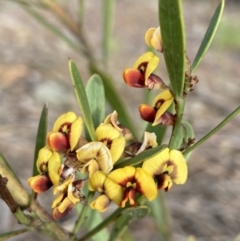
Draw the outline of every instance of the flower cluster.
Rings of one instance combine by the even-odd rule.
[[[159,63],[159,57],[155,55],[151,52],[147,52],[140,56],[136,61],[133,68],[129,68],[124,70],[123,74],[123,78],[126,84],[132,87],[141,88],[148,88],[148,90],[157,89],[163,89],[164,91],[158,94],[155,98],[153,102],[152,107],[146,104],[142,104],[139,106],[139,110],[141,118],[146,121],[152,123],[153,126],[160,124],[167,126],[173,125],[175,122],[175,117],[172,113],[167,111],[170,106],[174,100],[174,97],[170,89],[163,81],[159,76],[153,73],[157,67]],[[162,40],[161,39],[160,28],[150,28],[145,35],[145,41],[147,45],[155,49],[160,52],[163,52]]]
[[[137,206],[139,196],[144,196],[149,202],[156,198],[158,190],[162,189],[166,191],[170,190],[173,184],[185,184],[187,177],[187,167],[186,162],[182,154],[179,150],[171,150],[167,147],[154,156],[144,161],[136,166],[130,164],[131,158],[147,150],[158,146],[155,133],[145,132],[142,142],[138,142],[127,128],[123,127],[118,121],[118,115],[116,111],[107,116],[103,122],[95,129],[96,140],[92,141],[88,141],[82,134],[83,130],[83,119],[71,111],[60,116],[55,122],[52,129],[47,136],[47,145],[39,151],[38,158],[36,163],[39,175],[29,178],[28,182],[31,188],[37,193],[41,193],[46,191],[53,186],[53,194],[57,195],[52,205],[54,218],[58,219],[63,217],[69,213],[77,203],[82,202],[85,204],[89,203],[90,207],[101,212],[105,212],[111,203],[114,203],[120,207]],[[170,125],[174,125],[174,115],[167,110],[174,100],[174,96],[168,86],[165,85],[161,78],[153,73],[159,62],[159,58],[149,51],[138,59],[132,69],[126,69],[123,74],[123,78],[128,85],[136,87],[142,87],[150,89],[164,89],[164,91],[158,94],[155,98],[151,107],[145,104],[140,105],[139,109],[141,117],[145,120],[157,125],[157,124]],[[163,51],[159,29],[151,29],[147,31],[145,38],[147,44],[155,48],[161,52]],[[96,192],[95,200],[87,200],[83,187],[87,183],[89,192]],[[116,165],[120,159],[125,163],[120,168]]]

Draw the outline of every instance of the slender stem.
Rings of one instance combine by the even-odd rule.
[[[236,116],[240,111],[240,106],[238,107],[231,113],[220,123],[213,129],[207,134],[203,137],[197,142],[193,145],[184,151],[183,152],[184,155],[186,155],[200,145],[208,139],[214,134],[218,131],[226,124]]]
[[[83,241],[87,240],[94,235],[99,232],[106,227],[111,223],[114,221],[119,217],[120,217],[122,210],[122,208],[119,208],[114,212],[100,224],[93,229],[85,235],[78,239],[75,240],[78,241]]]
[[[179,132],[181,128],[181,123],[183,115],[185,103],[185,100],[182,98],[180,98],[176,100],[176,113],[177,117],[176,118],[176,122],[174,126],[173,127],[171,136],[169,144],[169,148],[172,149],[176,149],[178,148],[177,144],[178,142],[178,138]]]
[[[72,232],[74,233],[72,234],[77,234],[79,230],[83,223],[86,216],[87,210],[87,206],[85,206],[83,207],[78,219],[75,224],[74,228]]]

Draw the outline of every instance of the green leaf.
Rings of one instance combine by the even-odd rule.
[[[114,169],[121,168],[127,166],[134,166],[141,163],[146,160],[154,156],[160,152],[168,146],[165,145],[161,145],[151,149],[147,150],[132,158],[125,160],[121,160],[114,165]]]
[[[87,215],[88,219],[87,220],[86,219],[84,224],[87,229],[90,230],[92,229],[103,222],[103,218],[101,214],[97,211],[90,208],[88,208],[87,211]],[[106,228],[104,228],[91,237],[91,240],[96,241],[105,241],[109,239],[109,234]]]
[[[114,10],[115,0],[104,0],[103,3],[103,30],[102,34],[103,40],[102,38],[103,47],[102,45],[103,55],[103,59],[105,63],[107,63],[109,55],[110,50],[111,36],[113,21],[114,14]]]
[[[202,60],[208,49],[214,37],[220,22],[222,15],[225,3],[225,1],[223,0],[221,2],[216,9],[214,14],[211,20],[207,30],[200,46],[197,53],[192,65],[192,69],[191,67],[192,72],[194,72]]]
[[[102,80],[100,76],[96,74],[94,74],[89,80],[86,86],[86,93],[87,95],[90,108],[95,129],[96,128],[98,127],[100,123],[102,123],[105,117],[105,97],[104,88]]]
[[[31,6],[26,6],[22,5],[23,9],[28,13],[40,23],[54,34],[60,39],[65,42],[69,46],[78,52],[84,52],[84,50],[77,44],[72,41],[62,30],[55,26],[47,20],[45,16],[42,15],[38,12]]]
[[[171,226],[171,217],[169,211],[169,210],[166,204],[165,195],[162,190],[158,192],[158,197],[154,200],[148,204],[151,210],[151,213],[154,218],[154,220],[159,231],[160,240],[165,241],[170,241],[172,240],[171,235],[172,237]]]
[[[148,215],[150,211],[149,207],[145,206],[135,206],[137,207],[132,207],[124,209],[123,208],[122,214],[127,216],[127,217],[130,222],[137,219],[140,219]]]
[[[116,110],[118,114],[118,118],[121,124],[125,126],[132,132],[135,137],[138,137],[138,133],[135,126],[131,120],[131,119],[128,113],[127,114],[127,109],[121,99],[114,86],[114,84],[113,80],[102,71],[92,64],[90,64],[89,69],[92,74],[97,73],[102,78],[104,86],[106,99],[108,100],[108,102],[114,110]]]
[[[80,238],[76,240],[78,241],[82,241],[87,240],[91,237],[96,234],[101,230],[105,228],[111,223],[121,216],[122,208],[119,208],[117,209],[109,216],[102,221],[104,222],[102,222],[98,225],[93,228],[93,229],[83,236]]]
[[[183,23],[182,6],[182,0],[159,0],[159,17],[161,32],[162,39],[164,52],[164,56],[170,80],[175,97],[183,97],[183,89],[185,78],[185,55],[186,51],[185,42],[185,36]]]
[[[90,136],[92,141],[94,141],[96,140],[96,136],[93,122],[89,105],[85,89],[82,79],[76,65],[75,64],[72,60],[69,60],[69,69],[71,77],[71,78],[75,91],[78,102],[83,115],[84,123]]]
[[[45,104],[42,110],[42,111],[38,127],[38,130],[36,139],[34,156],[33,167],[32,176],[34,176],[38,175],[38,172],[36,164],[38,157],[39,150],[45,146],[46,144],[47,128],[48,122],[47,124],[48,113],[48,109],[47,104]],[[36,199],[37,197],[37,193],[35,193],[32,189],[32,193],[31,195],[32,199]]]
[[[34,176],[38,175],[38,171],[36,166],[36,162],[38,157],[39,150],[45,146],[46,144],[47,128],[48,122],[47,124],[48,114],[48,109],[47,104],[45,104],[42,110],[42,111],[38,127],[37,135],[36,140],[35,147],[34,158],[33,169],[32,176]]]
[[[123,215],[115,221],[112,228],[110,236],[108,240],[111,241],[119,240],[120,236],[121,237],[128,227],[129,223],[128,217],[127,215]]]
[[[27,229],[20,229],[18,230],[17,230],[5,233],[0,234],[0,241],[3,241],[16,236],[20,234],[24,233],[28,231]]]

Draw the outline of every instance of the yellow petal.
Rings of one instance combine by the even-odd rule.
[[[48,167],[48,173],[51,180],[55,187],[59,185],[60,176],[58,172],[61,165],[61,161],[60,156],[57,152],[53,152],[53,154],[49,160]]]
[[[58,205],[60,204],[63,199],[65,195],[65,193],[61,193],[61,194],[57,196],[55,200],[54,200],[52,204],[52,208],[54,208]]]
[[[143,162],[142,168],[151,174],[152,176],[161,174],[163,171],[164,164],[168,159],[169,161],[169,150],[170,149],[166,148],[165,149],[156,155],[151,158],[150,158]]]
[[[113,181],[109,178],[107,177],[104,182],[104,192],[108,198],[112,200],[112,201],[118,205],[119,205],[123,197],[123,188],[119,185]]]
[[[74,121],[73,122],[70,129],[69,137],[70,147],[71,151],[73,151],[73,150],[76,146],[80,138],[82,131],[83,126],[82,125],[82,119],[83,118],[79,117]]]
[[[79,202],[80,202],[80,198],[76,196],[78,195],[76,194],[75,196],[74,194],[75,188],[72,184],[71,182],[68,187],[68,197],[73,204],[75,204]],[[78,193],[77,191],[76,193]]]
[[[113,164],[111,154],[108,148],[101,142],[91,142],[86,144],[77,150],[77,157],[80,162],[86,163],[89,161],[94,159],[98,163],[99,167],[104,173],[108,173],[113,167]]]
[[[157,188],[153,178],[148,172],[141,168],[136,168],[135,178],[136,180],[137,185],[136,190],[137,192],[141,193],[150,201],[156,198],[157,194]]]
[[[160,52],[163,52],[162,40],[159,26],[154,32],[150,41],[151,41],[151,46],[155,49]]]
[[[73,182],[74,178],[73,174],[72,176],[71,174],[62,184],[54,188],[53,192],[54,194],[55,195],[59,193],[66,193],[68,189],[69,184]]]
[[[170,173],[171,179],[177,184],[184,184],[186,181],[187,180],[188,170],[186,162],[181,152],[177,150],[171,150],[170,153],[170,159],[176,166],[176,170],[174,170],[174,173]]]
[[[101,171],[96,171],[89,179],[88,186],[90,191],[97,191],[101,193],[104,191],[104,183],[106,178],[106,174],[105,174]]]
[[[136,61],[134,65],[134,69],[139,69],[139,66],[143,65],[141,64],[145,62],[146,64],[146,62],[148,63],[154,56],[155,55],[151,52],[147,52],[145,53],[139,57]]]
[[[100,212],[105,212],[110,204],[110,200],[107,196],[103,194],[104,195],[101,195],[94,200],[90,205],[91,208],[94,209],[95,209]]]
[[[65,197],[63,201],[62,201],[58,207],[58,211],[61,213],[65,212],[68,208],[73,206],[73,204],[71,200],[67,197]]]
[[[145,35],[145,40],[146,44],[150,47],[152,47],[151,42],[152,37],[154,32],[155,32],[156,29],[155,28],[151,28],[149,29],[148,29]]]
[[[39,173],[47,172],[47,164],[49,160],[52,155],[52,151],[51,151],[46,147],[42,148],[41,148],[38,154],[38,158],[36,164],[37,168]]]
[[[82,170],[81,168],[82,173],[88,172],[89,173],[89,177],[91,177],[93,174],[94,173],[99,170],[99,166],[97,162],[93,159],[89,161],[82,167]]]
[[[173,101],[173,97],[169,90],[166,90],[160,93],[160,94],[156,96],[153,102],[153,107],[157,109],[157,111],[154,122],[155,122],[159,120],[159,119],[163,114],[163,113],[167,111],[168,107],[169,108]],[[153,123],[153,124],[154,125],[156,123]]]
[[[119,159],[123,152],[125,147],[125,139],[122,135],[122,133],[111,125],[109,124],[103,124],[105,125],[100,125],[96,130],[97,141],[103,142],[110,151],[112,158],[112,162],[114,163]]]
[[[146,86],[148,82],[147,81],[148,77],[149,79],[150,74],[154,72],[154,71],[157,67],[159,63],[159,58],[157,56],[153,56],[153,57],[149,62],[146,68],[145,75],[145,84]]]
[[[62,114],[55,122],[53,128],[53,132],[58,132],[60,130],[61,126],[67,123],[71,124],[73,121],[77,119],[77,115],[73,112],[67,112],[69,113]]]
[[[108,174],[108,177],[116,183],[122,186],[122,187],[126,187],[128,183],[128,182],[132,182],[134,179],[135,172],[135,168],[131,166],[127,166],[127,167],[117,169]]]

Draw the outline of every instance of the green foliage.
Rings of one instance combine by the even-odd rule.
[[[174,94],[177,99],[183,97],[183,89],[185,77],[184,78],[185,70],[185,57],[186,53],[185,38],[184,26],[183,22],[182,5],[181,0],[159,0],[159,20],[161,31],[164,53],[164,57],[166,64],[170,81],[172,88]]]
[[[36,7],[27,1],[21,0],[22,7],[35,19],[66,43],[79,54],[83,55],[88,62],[88,71],[92,74],[85,88],[83,81],[76,65],[73,60],[69,60],[69,69],[72,82],[86,128],[86,140],[96,141],[95,128],[101,124],[106,116],[105,109],[105,97],[112,109],[117,111],[120,123],[131,131],[136,138],[144,134],[138,132],[133,118],[129,116],[120,95],[116,90],[113,79],[109,74],[106,68],[109,60],[115,1],[103,0],[102,16],[103,20],[102,49],[101,63],[93,53],[83,32],[84,10],[84,0],[79,0],[79,6],[77,20],[73,17],[57,1],[45,0],[40,0],[40,6],[49,11],[72,35],[71,37],[57,25],[46,19]],[[3,187],[12,194],[11,205],[18,203],[14,215],[18,221],[31,229],[35,229],[56,240],[65,240],[82,241],[90,239],[94,241],[117,240],[127,234],[130,222],[145,217],[150,212],[159,231],[159,238],[164,241],[172,241],[172,233],[171,218],[163,192],[159,192],[157,199],[147,204],[145,199],[136,195],[136,206],[129,207],[131,203],[124,208],[119,207],[105,218],[98,212],[91,209],[86,205],[92,202],[95,193],[87,189],[83,191],[87,201],[79,194],[80,203],[76,206],[79,216],[71,234],[51,219],[33,197],[30,204],[28,194],[23,188],[4,157],[0,153],[0,175],[7,177],[10,185]],[[187,77],[185,78],[187,54],[181,0],[159,0],[159,18],[165,61],[174,98],[174,110],[170,110],[174,115],[174,122],[168,144],[162,144],[166,132],[167,126],[158,125],[158,126],[147,125],[146,131],[156,133],[158,146],[154,148],[150,148],[131,158],[122,158],[114,164],[113,170],[128,166],[140,166],[146,160],[156,155],[168,147],[172,149],[180,149],[187,160],[191,152],[215,133],[240,112],[239,106],[230,115],[217,126],[193,145],[191,141],[194,137],[194,131],[191,124],[183,120],[184,108],[188,93],[184,93]],[[224,0],[222,0],[216,10],[209,25],[192,65],[191,71],[194,72],[201,62],[211,43],[218,27],[224,9]],[[45,104],[40,118],[35,148],[33,176],[37,175],[36,162],[39,150],[46,145],[47,125],[47,118],[48,110]],[[73,157],[74,150],[70,153],[65,153],[60,157],[68,159],[65,156],[72,158],[78,172],[82,167]],[[0,241],[28,230],[24,229],[0,235]],[[68,185],[67,192],[68,202],[73,191],[73,186]],[[87,232],[80,237],[76,236],[83,227]],[[30,214],[26,214],[21,210],[27,206]],[[107,191],[99,185],[100,195]],[[111,233],[106,229],[111,223],[113,225]],[[0,189],[0,195],[7,204],[9,199],[4,198]],[[13,188],[18,185],[20,191],[14,192]],[[24,198],[24,205],[21,204],[19,197]],[[132,186],[127,186],[123,191],[127,190]],[[193,236],[188,240],[196,240]],[[134,144],[140,144],[134,139]],[[58,167],[58,172],[63,171]],[[157,188],[153,180],[154,188]],[[105,202],[111,202],[111,198]],[[132,185],[129,180],[127,184]],[[74,167],[66,166],[70,169]],[[164,176],[168,171],[164,172]]]
[[[100,76],[96,74],[94,75],[92,75],[92,76],[89,80],[86,87],[86,91],[92,117],[95,129],[96,128],[98,127],[100,123],[102,123],[105,117],[105,93],[103,83]]]
[[[200,46],[192,65],[192,72],[194,72],[202,60],[210,45],[214,37],[220,22],[222,15],[225,3],[225,0],[221,0],[221,2],[218,6],[211,20],[207,30]]]
[[[82,113],[85,125],[86,125],[87,131],[91,138],[91,140],[96,140],[96,136],[94,126],[91,112],[88,101],[84,85],[82,81],[82,79],[76,65],[75,64],[72,60],[69,60],[69,69],[71,77],[72,82],[74,87],[76,96]]]

